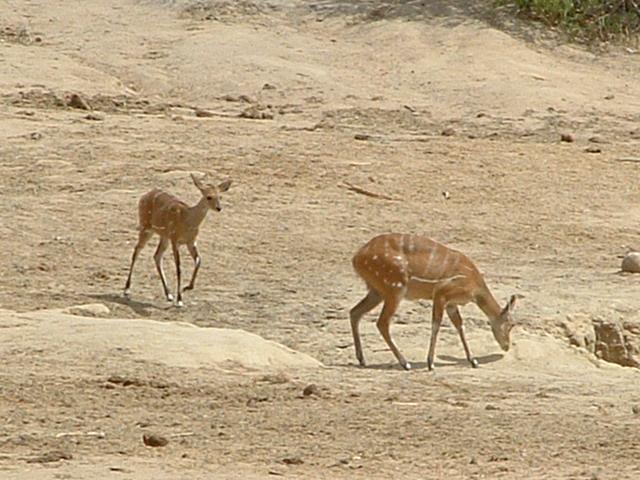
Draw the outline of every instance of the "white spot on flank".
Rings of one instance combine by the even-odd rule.
[[[377,254],[373,256],[372,258],[375,262],[378,258],[378,255]]]

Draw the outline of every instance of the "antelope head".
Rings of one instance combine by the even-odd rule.
[[[505,307],[501,311],[498,317],[491,323],[491,327],[494,337],[500,346],[504,351],[508,351],[511,345],[510,334],[514,324],[511,314],[515,306],[516,300],[524,296],[516,294],[511,296]]]
[[[221,193],[226,192],[229,188],[232,182],[230,178],[216,185],[204,182],[198,179],[195,175],[191,174],[191,177],[195,185],[200,191],[207,203],[210,209],[218,211],[218,212],[222,210],[221,201]]]

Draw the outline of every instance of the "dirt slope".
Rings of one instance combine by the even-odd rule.
[[[639,190],[636,180],[640,142],[640,57],[619,48],[600,56],[563,43],[560,38],[514,21],[483,2],[213,1],[172,0],[116,1],[35,0],[0,4],[0,260],[0,308],[19,313],[97,302],[108,306],[94,321],[107,333],[87,333],[76,318],[64,315],[50,325],[30,313],[3,327],[0,414],[6,420],[0,436],[0,476],[8,478],[262,478],[275,475],[310,478],[378,478],[402,475],[409,478],[638,478],[638,370],[606,365],[566,342],[566,330],[585,328],[595,316],[638,322],[640,279],[617,274],[622,253],[638,244]],[[424,370],[430,311],[428,304],[403,303],[392,332],[405,355],[420,368],[408,374],[398,370],[373,324],[363,322],[363,343],[371,368],[356,369],[347,312],[365,293],[349,264],[352,253],[373,235],[387,230],[426,233],[474,257],[501,303],[512,293],[521,292],[513,350],[500,353],[478,308],[464,307],[471,346],[482,362],[478,371],[467,368],[454,329],[443,326],[434,374]],[[210,213],[198,237],[203,263],[196,289],[185,296],[186,309],[175,309],[163,302],[150,246],[144,251],[135,271],[131,301],[121,295],[136,234],[136,199],[150,187],[163,187],[192,203],[198,199],[188,174],[195,171],[235,180],[219,213]],[[308,370],[290,366],[247,375],[244,369],[220,368],[193,353],[221,328],[243,329],[314,358],[329,368]],[[170,437],[167,448],[145,448],[140,435],[150,430]],[[388,202],[346,190],[344,181],[394,198]],[[72,93],[79,94],[93,111],[67,106]],[[131,356],[132,350],[155,346],[155,356]],[[71,459],[47,462],[42,455],[57,451]],[[164,266],[173,285],[173,266],[168,254]],[[318,389],[307,397],[301,391],[312,382]],[[158,351],[179,362],[157,362]],[[182,265],[189,276],[191,264],[185,251]],[[561,133],[572,134],[575,142],[560,142]],[[215,328],[201,332],[183,324]]]

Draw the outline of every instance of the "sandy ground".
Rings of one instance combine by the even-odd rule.
[[[0,2],[0,250],[1,384],[0,477],[10,479],[278,478],[640,478],[640,401],[640,371],[606,364],[566,342],[566,328],[583,329],[596,317],[638,321],[640,277],[619,275],[620,256],[638,243],[640,116],[640,57],[619,48],[597,55],[509,19],[478,2],[421,2],[120,0],[114,1],[34,0]],[[526,295],[517,307],[513,349],[504,355],[491,337],[484,315],[472,305],[463,309],[471,345],[482,366],[474,371],[466,365],[456,334],[447,322],[441,332],[435,372],[424,369],[431,311],[427,302],[403,304],[391,332],[416,371],[401,372],[368,316],[361,327],[369,369],[356,367],[347,312],[366,292],[349,264],[353,252],[373,235],[388,231],[423,233],[466,252],[477,262],[501,303],[513,292]],[[152,259],[155,241],[143,252],[135,272],[131,300],[121,296],[136,235],[136,199],[150,188],[163,187],[191,203],[199,199],[188,173],[209,172],[214,179],[234,179],[221,213],[211,212],[198,237],[203,264],[196,289],[186,295],[183,310],[164,303]],[[218,360],[214,329],[183,336],[185,326],[241,329],[300,352],[311,363],[251,364],[245,343],[239,342],[231,363]],[[97,302],[107,308],[71,310],[82,317],[61,317],[54,309]],[[145,431],[167,436],[168,446],[148,448],[140,440]],[[393,199],[369,198],[344,188],[345,181]],[[93,111],[66,106],[72,92],[83,96]],[[173,264],[167,254],[166,271],[173,286]],[[187,276],[192,268],[185,250],[183,264]],[[572,134],[574,142],[560,142],[561,134]]]

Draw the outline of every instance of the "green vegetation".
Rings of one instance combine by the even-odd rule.
[[[640,34],[640,0],[499,0],[499,3],[515,5],[521,13],[530,17],[561,28],[574,37],[584,40],[600,40],[604,41],[629,39]]]

